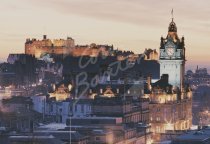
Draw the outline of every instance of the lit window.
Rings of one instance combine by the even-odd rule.
[[[117,89],[117,93],[119,93],[119,89]]]
[[[159,133],[160,133],[160,127],[158,126],[156,126],[156,132]]]
[[[92,89],[91,90],[90,88],[89,93],[92,93]]]

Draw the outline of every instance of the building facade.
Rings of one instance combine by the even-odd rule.
[[[190,129],[192,125],[192,93],[191,89],[188,85],[184,85],[185,56],[184,37],[180,40],[177,35],[177,28],[172,18],[172,22],[169,25],[167,38],[161,38],[160,55],[159,59],[160,67],[160,71],[161,79],[154,83],[151,83],[151,79],[148,78],[146,87],[145,96],[150,98],[150,106],[149,104],[151,129],[154,134],[154,140],[159,142],[164,134],[175,133],[179,131],[182,131]]]
[[[154,50],[152,49],[145,49],[144,54],[144,60],[158,60],[158,54],[155,48]]]
[[[53,41],[49,39],[48,40],[46,35],[44,35],[42,40],[30,39],[26,39],[25,46],[25,54],[32,55],[36,57],[37,58],[39,58],[45,55],[46,54],[69,54],[71,50],[75,45],[74,44],[74,40],[68,36],[66,40],[62,39],[57,40],[56,38],[54,41]]]
[[[38,40],[34,38],[32,39],[26,39],[25,46],[25,54],[34,56],[37,58],[42,59],[48,57],[50,56],[48,55],[64,55],[64,56],[68,55],[77,56],[75,57],[81,56],[85,56],[96,57],[100,55],[102,55],[106,56],[111,55],[111,51],[113,51],[113,46],[103,45],[97,45],[94,43],[93,43],[89,45],[75,45],[75,41],[71,37],[67,37],[67,39],[53,39],[55,40],[48,39],[46,35],[44,35],[42,40]]]

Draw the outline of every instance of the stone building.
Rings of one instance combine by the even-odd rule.
[[[145,49],[144,54],[144,60],[158,60],[158,54],[155,48],[154,50],[152,49]]]
[[[62,39],[56,39],[53,41],[49,39],[48,40],[46,35],[44,35],[42,40],[30,39],[26,39],[25,46],[25,54],[32,55],[36,57],[37,58],[39,58],[45,55],[46,54],[63,54],[65,55],[70,53],[72,47],[73,48],[75,46],[74,41],[72,38],[68,37],[67,38],[66,40]]]
[[[75,57],[81,56],[85,56],[96,57],[100,55],[102,55],[106,56],[111,55],[112,52],[110,51],[113,51],[113,46],[103,45],[97,45],[94,43],[93,43],[89,45],[75,45],[75,42],[73,38],[67,37],[67,39],[56,39],[54,40],[48,39],[46,35],[44,35],[42,40],[32,39],[26,39],[25,46],[25,54],[34,56],[37,58],[42,58],[47,55],[55,55],[53,54],[60,55],[64,55],[64,56],[68,55],[77,56]]]
[[[198,89],[199,87],[206,86],[210,86],[210,75],[207,70],[207,68],[200,68],[197,66],[196,70],[194,71],[196,72],[194,72],[190,70],[187,71],[185,77],[185,81],[191,85],[194,90]]]
[[[8,128],[9,131],[14,130],[18,132],[32,132],[35,125],[36,124],[42,120],[42,116],[38,113],[34,111],[33,110],[33,103],[31,98],[29,97],[16,96],[8,99],[3,99],[1,104],[0,117],[0,126]]]
[[[192,93],[189,87],[185,87],[181,92],[180,89],[176,89],[171,85],[168,82],[168,75],[163,75],[160,80],[155,83],[151,85],[151,88],[149,94],[150,102],[149,106],[150,114],[150,121],[152,129],[152,132],[154,132],[154,134],[160,134],[167,133],[170,131],[174,131],[187,130],[191,128],[192,124]]]
[[[161,139],[161,135],[170,133],[170,131],[174,132],[177,131],[181,131],[190,129],[192,125],[192,92],[190,87],[184,83],[185,61],[186,61],[185,54],[184,37],[180,40],[177,34],[177,28],[175,23],[172,18],[172,22],[169,25],[167,38],[161,38],[160,51],[159,64],[160,62],[160,73],[161,79],[154,83],[152,83],[149,77],[145,91],[145,96],[150,98],[150,104],[149,108],[150,112],[150,119],[152,132],[154,132],[154,139],[157,141]]]
[[[152,127],[148,124],[149,120],[149,104],[147,99],[140,101],[134,101],[131,99],[125,99],[119,96],[117,97],[98,96],[93,100],[92,107],[92,117],[70,117],[67,121],[67,125],[71,124],[71,129],[79,131],[81,133],[90,137],[90,142],[94,143],[105,144],[103,143],[112,144],[125,144],[123,143],[132,144],[150,144],[152,141],[150,128]]]
[[[93,115],[100,116],[120,117],[121,117],[123,122],[123,123],[127,124],[134,123],[138,123],[142,122],[145,123],[149,123],[149,106],[148,99],[143,99],[143,98],[136,100],[135,101],[131,99],[123,100],[123,97],[97,97],[94,99],[93,106]]]

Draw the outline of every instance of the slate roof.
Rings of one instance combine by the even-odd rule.
[[[148,61],[146,61],[140,58],[134,65],[129,67],[130,68],[124,69],[128,66],[127,64],[127,60],[121,61],[117,61],[117,57],[109,56],[104,58],[100,57],[97,57],[96,59],[89,57],[77,57],[67,56],[64,60],[63,64],[64,64],[63,72],[64,76],[66,74],[77,74],[81,72],[86,72],[90,74],[99,74],[104,72],[102,71],[107,71],[109,67],[112,71],[112,72],[116,72],[118,74],[116,76],[112,76],[111,75],[112,79],[116,79],[123,78],[126,73],[135,72],[137,76],[138,75],[145,75],[143,76],[151,75],[153,79],[159,79],[159,73],[160,67],[158,62],[154,60]],[[83,66],[88,63],[89,64],[84,67],[82,67],[78,64],[80,64],[80,60]],[[88,62],[89,60],[94,61],[94,63]],[[122,69],[119,69],[119,65],[120,67]]]
[[[8,99],[4,99],[2,100],[3,104],[28,104],[32,105],[33,103],[30,97],[15,96],[13,97]]]
[[[182,135],[178,136],[172,143],[173,144],[197,144],[208,143],[210,140],[210,129],[208,128],[204,129],[203,129],[199,131],[191,131]]]

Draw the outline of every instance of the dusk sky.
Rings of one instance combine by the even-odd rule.
[[[1,51],[0,56],[0,61],[5,61],[9,53],[24,53],[24,44],[26,38],[35,38],[42,39],[42,35],[45,34],[51,39],[60,38],[65,38],[69,36],[75,39],[76,44],[88,44],[92,43],[101,44],[113,44],[115,48],[118,48],[124,50],[131,50],[137,53],[142,53],[146,47],[147,48],[159,49],[160,41],[160,37],[167,35],[168,26],[171,20],[171,9],[174,8],[174,20],[177,24],[179,37],[185,36],[187,59],[187,68],[191,67],[195,68],[197,64],[203,66],[209,66],[210,58],[210,0],[184,0],[173,0],[175,1],[163,0],[159,1],[155,0],[1,0],[0,7],[0,47]]]

